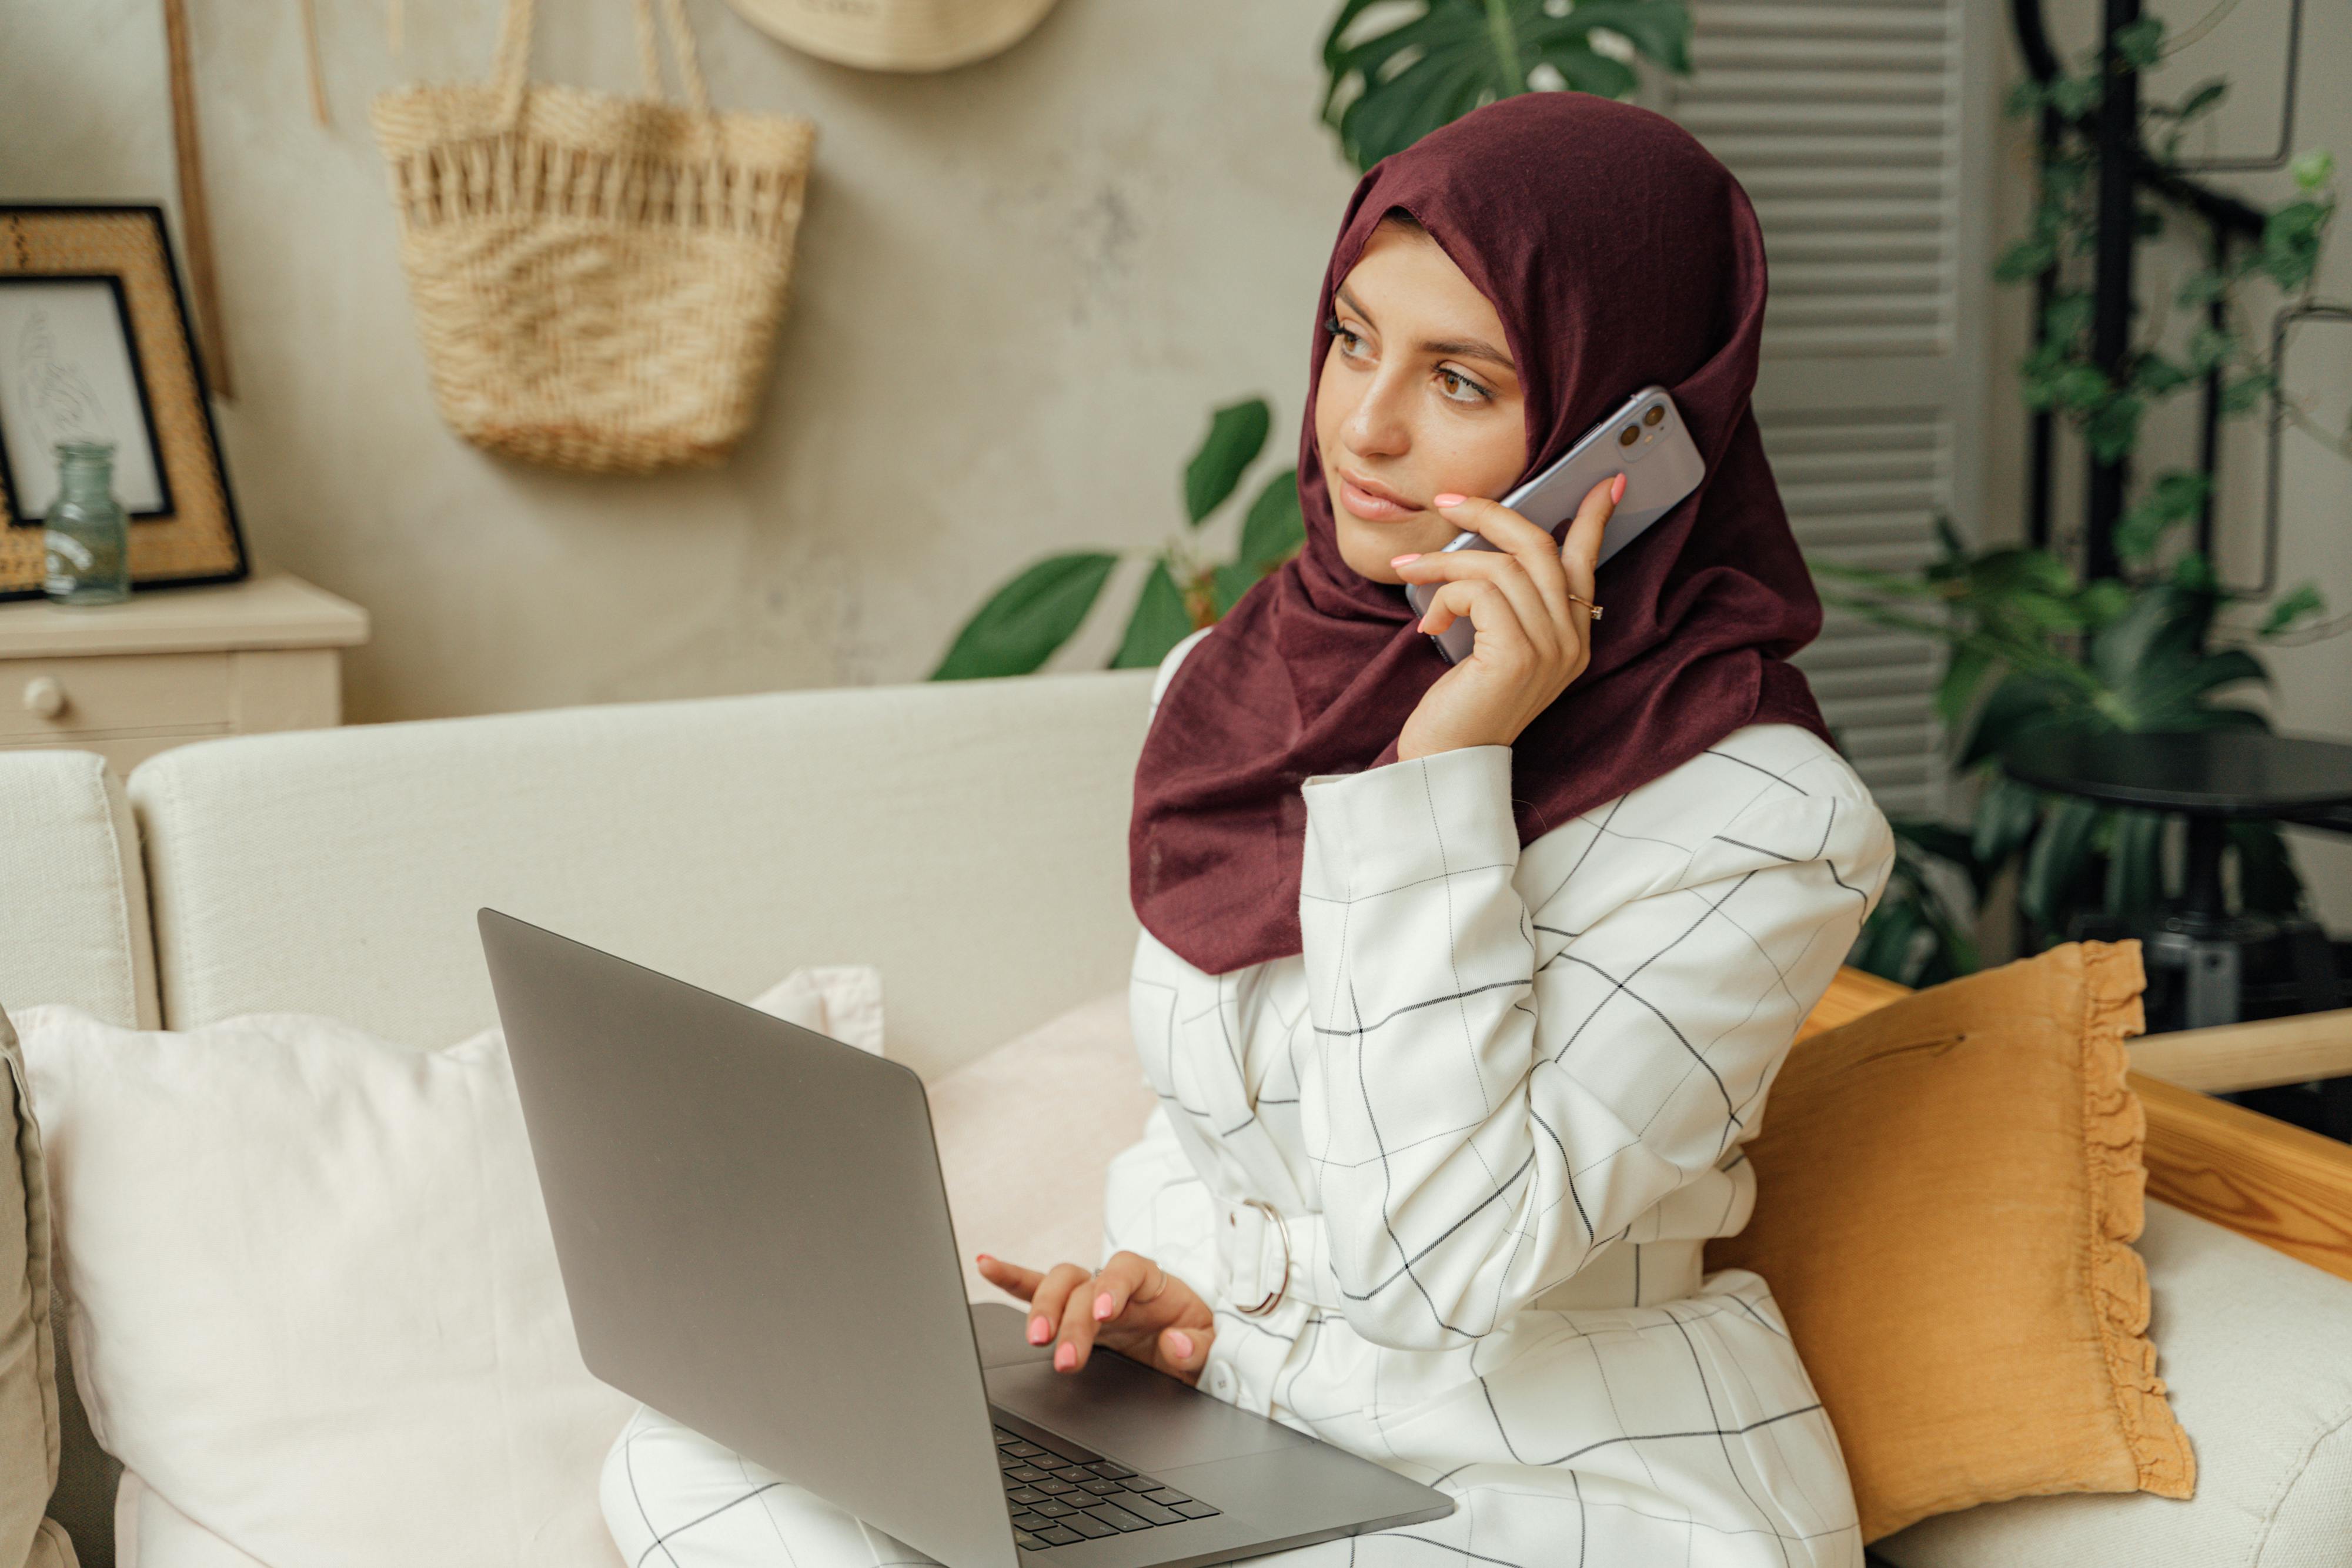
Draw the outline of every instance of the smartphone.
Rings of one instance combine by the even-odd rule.
[[[1557,462],[1500,499],[1500,504],[1548,530],[1572,516],[1593,486],[1622,470],[1627,476],[1626,490],[1606,525],[1597,561],[1604,564],[1694,491],[1705,475],[1705,463],[1668,392],[1654,384],[1636,392],[1579,439]],[[1475,643],[1475,628],[1467,617],[1458,617],[1444,632],[1431,636],[1448,665],[1467,657]],[[1439,583],[1406,583],[1407,599],[1417,615],[1425,615]],[[1463,531],[1444,550],[1499,549],[1474,531]]]

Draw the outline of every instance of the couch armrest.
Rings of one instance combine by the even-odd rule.
[[[2203,1093],[2135,1072],[2130,1080],[2147,1112],[2147,1194],[2352,1281],[2352,1147]]]
[[[2131,1045],[2133,1066],[2140,1072],[2189,1089],[2219,1093],[2352,1074],[2352,1008],[2144,1037]]]

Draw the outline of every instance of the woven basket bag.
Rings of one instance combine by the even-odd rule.
[[[481,448],[529,462],[585,472],[638,473],[723,461],[752,419],[781,319],[816,131],[805,119],[712,111],[681,0],[660,0],[687,108],[663,101],[654,0],[636,0],[637,43],[650,98],[634,99],[527,81],[534,0],[509,0],[490,83],[394,89],[375,99],[371,118],[387,162],[401,233],[402,256],[440,412],[451,428]]]

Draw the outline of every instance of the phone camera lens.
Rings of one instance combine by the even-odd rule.
[[[1639,427],[1634,425],[1629,425],[1622,431],[1620,437],[1621,445],[1631,446],[1636,443],[1641,434]]]
[[[1654,426],[1659,423],[1664,416],[1664,405],[1654,405],[1645,412],[1643,420],[1643,424]]]

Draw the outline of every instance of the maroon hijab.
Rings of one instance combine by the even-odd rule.
[[[1298,904],[1306,815],[1302,780],[1393,763],[1401,727],[1447,664],[1416,623],[1402,587],[1361,577],[1341,559],[1318,448],[1314,406],[1335,291],[1389,210],[1410,212],[1496,309],[1522,381],[1531,476],[1632,392],[1654,382],[1671,390],[1707,463],[1702,486],[1600,571],[1596,597],[1608,608],[1587,669],[1513,744],[1512,791],[1522,845],[1590,809],[1666,773],[1746,724],[1780,721],[1828,734],[1803,675],[1784,661],[1819,632],[1821,606],[1789,527],[1750,407],[1766,295],[1765,256],[1751,204],[1728,171],[1675,122],[1645,110],[1579,92],[1517,96],[1480,109],[1374,166],[1352,195],[1318,298],[1298,469],[1307,537],[1301,553],[1252,589],[1186,657],[1163,696],[1139,758],[1130,830],[1130,899],[1145,928],[1195,967],[1215,975],[1301,951]]]

